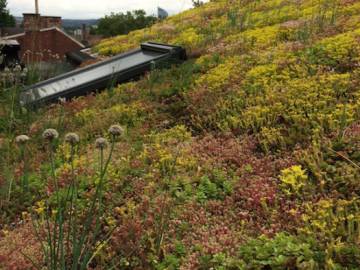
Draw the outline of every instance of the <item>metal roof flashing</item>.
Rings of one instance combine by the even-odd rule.
[[[0,39],[0,46],[20,46],[19,42],[17,40],[5,39]]]

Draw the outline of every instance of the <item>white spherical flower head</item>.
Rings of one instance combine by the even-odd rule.
[[[124,129],[119,125],[113,125],[108,129],[110,130],[108,130],[111,135],[115,137],[120,136],[124,133]]]
[[[107,140],[104,138],[98,138],[95,142],[95,147],[98,149],[102,150],[106,148],[107,148],[108,144]]]
[[[59,136],[58,132],[54,129],[47,129],[43,132],[42,136],[45,140],[52,141],[55,139],[57,139]]]
[[[27,73],[23,72],[22,72],[20,76],[22,78],[26,78],[27,77]]]
[[[20,135],[16,137],[15,142],[18,144],[22,145],[27,143],[30,139],[27,135]]]
[[[80,139],[79,135],[78,135],[75,133],[68,133],[65,137],[65,142],[66,142],[73,146],[79,143]]]
[[[14,69],[14,72],[18,72],[17,73],[22,71],[22,69],[20,65],[16,65]]]

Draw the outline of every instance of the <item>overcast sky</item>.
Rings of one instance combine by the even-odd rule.
[[[139,9],[143,9],[151,14],[155,14],[158,6],[166,9],[169,13],[174,14],[191,7],[191,0],[39,0],[40,13],[44,15],[54,15],[69,19],[84,19],[99,18],[112,12],[118,12]],[[24,13],[34,13],[35,0],[8,0],[8,7],[13,15],[20,16]]]

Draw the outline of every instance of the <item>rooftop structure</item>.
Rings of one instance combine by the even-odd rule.
[[[23,63],[27,64],[37,62],[61,61],[66,59],[66,55],[71,52],[80,50],[86,48],[83,44],[66,33],[62,29],[62,18],[58,16],[42,16],[39,12],[39,5],[38,0],[35,0],[35,13],[23,13],[23,25],[24,29],[22,33],[11,35],[2,38],[5,40],[16,40],[19,44],[21,49],[20,52],[20,58]]]

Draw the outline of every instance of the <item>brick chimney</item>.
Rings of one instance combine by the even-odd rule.
[[[55,27],[61,28],[62,26],[62,18],[57,16],[42,16],[39,14],[33,14],[25,13],[27,14],[23,14],[23,20],[24,30],[25,32],[32,31],[38,31],[41,29]]]
[[[23,16],[23,23],[25,32],[34,31],[39,31],[40,29],[44,29],[54,27],[62,28],[62,21],[61,17],[55,16],[41,16],[39,12],[39,5],[38,0],[35,0],[35,13],[24,13]]]
[[[36,31],[40,30],[41,26],[41,18],[40,14],[28,13],[24,13],[23,15],[23,19],[24,31],[27,32],[32,31]]]
[[[45,28],[57,27],[60,28],[62,27],[62,18],[57,16],[41,16],[41,27],[42,29]]]
[[[87,28],[86,24],[82,24],[82,41],[86,41],[87,39]]]

